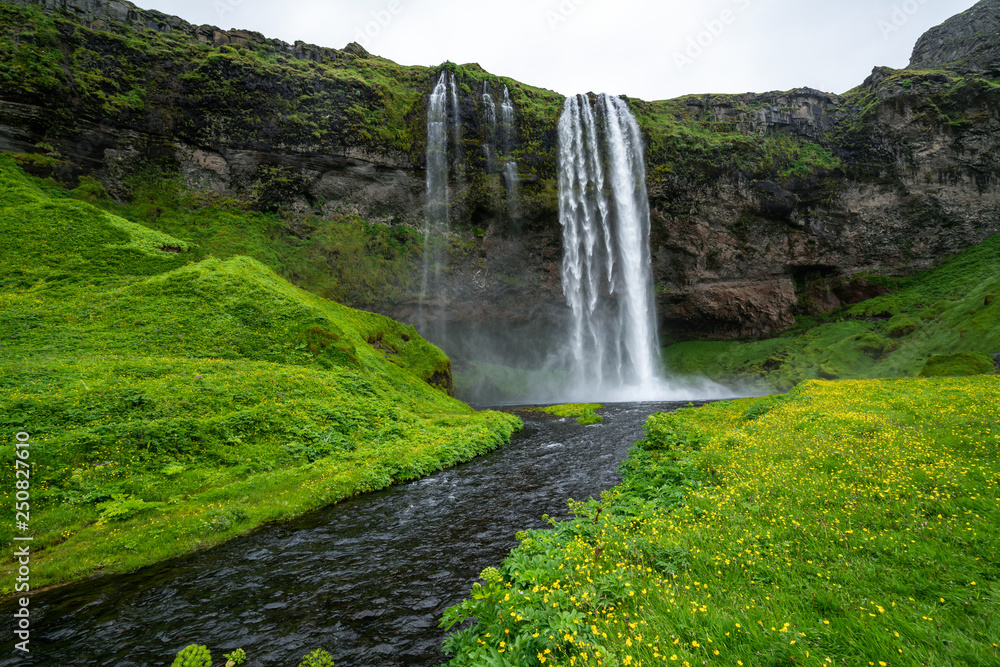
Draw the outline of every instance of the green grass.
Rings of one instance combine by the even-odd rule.
[[[783,396],[727,402],[650,417],[642,440],[623,465],[623,482],[597,500],[571,503],[575,518],[518,535],[522,542],[498,568],[487,568],[467,600],[447,612],[442,624],[454,630],[446,645],[454,665],[643,665],[665,663],[683,665],[990,665],[1000,662],[1000,616],[996,615],[1000,566],[1000,377],[807,382]],[[477,622],[460,630],[455,625],[470,620]]]
[[[283,278],[316,295],[357,307],[382,307],[415,298],[419,283],[419,270],[423,249],[422,235],[406,224],[387,225],[371,223],[354,214],[323,217],[318,215],[290,216],[253,210],[247,202],[185,189],[177,175],[151,168],[128,177],[132,197],[126,204],[112,200],[98,181],[85,176],[73,191],[51,181],[35,181],[52,198],[84,201],[114,215],[182,240],[190,258],[199,259],[211,256],[221,259],[243,256],[251,257],[265,264]],[[18,154],[13,157],[18,164],[30,165],[38,161],[36,155]]]
[[[578,423],[585,425],[603,423],[603,418],[595,412],[603,408],[600,404],[564,404],[532,409],[535,411],[544,413],[559,417],[575,417]]]
[[[651,165],[650,176],[652,184],[676,178],[688,184],[703,184],[713,181],[721,171],[730,170],[744,173],[753,180],[773,181],[786,184],[812,177],[822,178],[842,167],[842,161],[833,154],[827,145],[778,132],[761,135],[743,133],[734,124],[714,120],[709,113],[700,117],[691,114],[683,96],[676,99],[652,102],[632,101],[631,108],[644,133],[647,144],[647,162]],[[744,104],[733,96],[712,96],[727,100],[734,105]],[[756,109],[746,108],[751,113]]]
[[[928,359],[920,373],[920,377],[949,377],[977,375],[994,373],[996,369],[993,357],[983,354],[956,354],[954,355],[934,355]]]
[[[993,371],[985,356],[1000,352],[1000,256],[1000,234],[948,260],[939,267],[899,281],[895,292],[854,305],[820,318],[801,318],[794,329],[776,338],[758,341],[695,341],[671,345],[664,350],[664,361],[669,372],[682,375],[702,375],[721,381],[735,380],[785,390],[806,379],[916,377],[934,355],[976,354],[979,363],[953,365],[950,372],[959,376]]]
[[[240,255],[223,260],[205,254],[202,248],[51,191],[25,176],[8,158],[0,158],[0,235],[4,240],[0,284],[0,423],[8,433],[31,433],[32,588],[101,573],[125,571],[219,542],[268,521],[290,517],[351,495],[410,479],[488,451],[507,439],[520,424],[514,416],[474,411],[449,396],[450,360],[407,325],[331,302],[290,285],[258,261]],[[3,502],[13,504],[13,469],[3,470]],[[2,591],[9,594],[13,584],[12,559],[4,557]],[[11,461],[15,445],[9,437],[0,447],[0,455]],[[12,541],[9,522],[0,534],[0,542]]]

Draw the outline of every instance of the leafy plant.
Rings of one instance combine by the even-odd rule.
[[[99,505],[100,511],[99,522],[104,523],[111,521],[122,521],[145,511],[162,506],[163,502],[148,502],[127,494],[115,494],[111,500]]]
[[[451,666],[581,664],[628,665],[669,663],[758,665],[817,662],[842,664],[950,663],[960,654],[963,664],[994,663],[1000,621],[988,611],[994,603],[993,554],[1000,543],[1000,503],[995,501],[1000,475],[996,449],[1000,377],[982,376],[969,378],[808,382],[781,396],[723,402],[648,418],[646,439],[636,444],[622,468],[622,483],[593,500],[569,503],[573,518],[553,523],[551,529],[519,532],[520,545],[497,567],[485,569],[464,602],[445,611],[441,625],[451,631],[445,645]]]
[[[171,667],[211,667],[212,661],[211,654],[206,646],[193,644],[186,647],[179,652],[172,663]]]
[[[247,657],[243,649],[239,648],[229,654],[224,654],[223,657],[227,659],[226,667],[234,667],[241,664],[246,661]]]
[[[298,667],[334,667],[334,662],[331,655],[323,649],[317,649],[304,656]]]

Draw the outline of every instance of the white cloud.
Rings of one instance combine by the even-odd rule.
[[[287,0],[281,4],[259,0],[139,0],[143,6],[179,16],[191,22],[255,30],[267,36],[340,48],[363,35],[370,51],[401,63],[434,66],[444,61],[477,62],[491,72],[567,94],[590,91],[622,93],[646,99],[662,99],[690,93],[754,92],[807,86],[840,93],[860,83],[875,65],[905,67],[915,41],[925,30],[972,6],[971,0],[849,0],[817,2],[786,0],[711,0],[704,2],[637,0],[353,0]],[[676,56],[700,41],[701,52],[680,68]]]

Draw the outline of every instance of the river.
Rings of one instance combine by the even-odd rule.
[[[331,652],[338,667],[430,666],[446,661],[440,649],[445,633],[436,626],[445,608],[464,599],[483,568],[497,565],[516,544],[516,531],[545,526],[542,515],[566,516],[566,499],[594,496],[619,482],[617,470],[651,412],[677,409],[682,403],[633,403],[609,405],[603,410],[604,424],[581,426],[573,420],[520,411],[526,428],[493,453],[422,479],[353,498],[288,522],[266,526],[218,547],[125,575],[105,576],[37,594],[32,598],[31,652],[28,656],[6,654],[0,666],[61,665],[113,667],[169,666],[176,652],[190,643],[207,644],[217,664],[223,654],[240,647],[247,651],[247,666],[295,667],[304,654],[318,647]],[[14,609],[9,602],[3,605],[4,616]]]

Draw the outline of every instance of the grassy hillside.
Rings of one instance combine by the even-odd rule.
[[[488,568],[468,599],[445,615],[448,626],[473,618],[479,623],[453,633],[448,643],[453,665],[643,665],[664,663],[682,665],[991,665],[1000,662],[1000,618],[995,612],[1000,589],[1000,403],[1000,376],[972,378],[806,382],[785,396],[727,402],[649,418],[646,435],[623,466],[623,483],[597,500],[575,504],[576,518],[521,535],[521,544],[499,569]]]
[[[6,157],[0,159],[0,387],[0,423],[9,435],[22,430],[31,434],[32,586],[37,587],[94,573],[126,570],[216,542],[259,525],[470,458],[503,442],[518,425],[516,417],[476,411],[449,397],[450,361],[411,327],[330,302],[293,287],[257,261],[244,257],[213,259],[189,243],[130,222],[30,180]],[[13,469],[3,468],[3,503],[13,505]],[[11,590],[13,572],[6,556],[2,591]],[[9,462],[13,457],[13,439],[6,437],[0,452]],[[12,529],[8,522],[0,539],[9,543]]]
[[[713,379],[760,382],[783,391],[805,379],[912,377],[924,374],[941,374],[941,363],[949,368],[942,374],[963,375],[989,372],[993,364],[989,355],[1000,351],[1000,236],[995,236],[934,269],[902,280],[883,279],[895,291],[819,318],[800,318],[795,328],[777,338],[748,342],[686,342],[667,347],[663,353],[668,370],[678,374],[705,375]]]
[[[128,179],[132,197],[128,202],[114,201],[97,180],[83,177],[76,188],[62,193],[52,180],[47,181],[56,197],[65,194],[125,219],[190,242],[191,258],[198,259],[211,256],[222,259],[240,256],[252,257],[269,267],[285,279],[314,294],[358,307],[415,298],[419,285],[419,272],[423,241],[421,235],[410,226],[373,224],[356,215],[341,215],[326,219],[316,216],[289,216],[250,210],[246,203],[232,198],[186,190],[177,176],[149,171],[135,174]],[[27,165],[39,158],[18,153],[12,157],[19,163]]]

